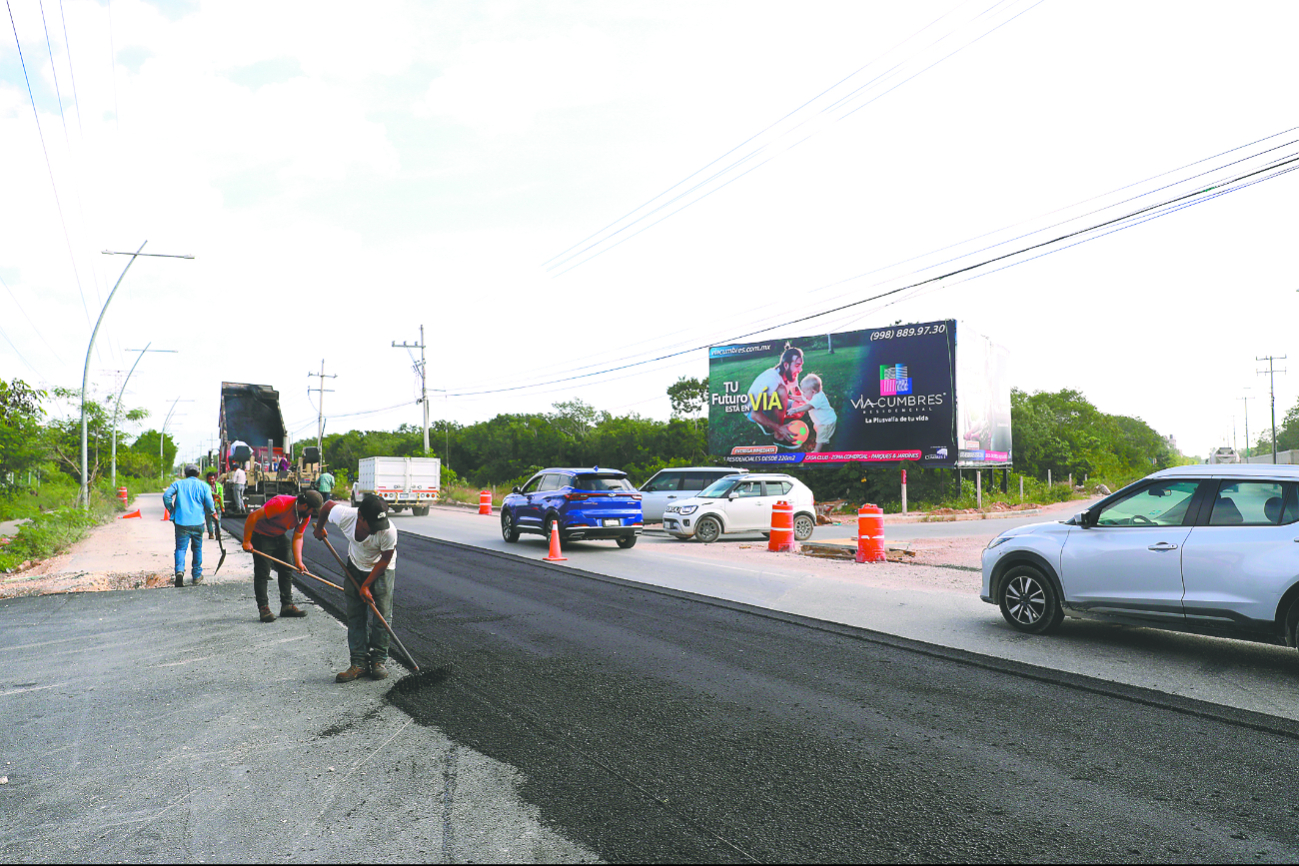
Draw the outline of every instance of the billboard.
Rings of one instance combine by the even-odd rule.
[[[1005,465],[1010,462],[1009,384],[1006,375],[1006,352],[974,334],[958,343],[956,321],[946,320],[857,331],[711,347],[709,378],[709,453],[737,465],[916,462],[941,466]]]

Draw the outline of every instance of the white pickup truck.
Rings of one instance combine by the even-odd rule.
[[[419,457],[366,457],[359,461],[357,482],[352,486],[351,505],[356,506],[364,495],[372,493],[386,500],[390,512],[397,513],[409,507],[416,516],[427,515],[431,504],[438,500],[440,485],[440,459]]]

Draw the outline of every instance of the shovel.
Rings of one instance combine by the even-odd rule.
[[[367,602],[371,610],[375,615],[414,669],[415,673],[419,673],[419,667],[390,626],[379,611],[373,602]],[[323,540],[350,583],[360,592],[360,587],[348,570],[344,562],[327,538]]]
[[[223,543],[221,526],[219,519],[216,522],[215,536],[216,535],[221,553],[219,561],[213,572],[214,579],[219,572],[220,568],[226,559],[227,553]]]

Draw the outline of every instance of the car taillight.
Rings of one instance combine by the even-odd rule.
[[[564,495],[564,499],[572,501],[579,500],[584,500],[590,498],[592,494],[582,493],[569,493]]]

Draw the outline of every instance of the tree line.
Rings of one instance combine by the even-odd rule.
[[[708,420],[700,415],[707,402],[707,380],[682,378],[667,389],[674,413],[666,422],[633,414],[616,416],[577,400],[555,403],[550,412],[500,414],[488,421],[467,425],[442,420],[429,427],[430,455],[443,459],[445,486],[460,483],[483,487],[518,486],[538,470],[549,466],[597,466],[622,469],[639,485],[661,467],[723,464],[707,453]],[[1182,461],[1168,440],[1140,419],[1101,412],[1076,390],[1028,393],[1012,390],[1013,471],[1038,480],[1074,478],[1103,479],[1112,484],[1121,484]],[[908,492],[913,501],[940,501],[960,491],[954,470],[925,468],[915,464],[882,466],[848,463],[810,468],[779,468],[804,480],[820,500],[891,503],[899,499],[899,469],[908,469]],[[355,478],[359,459],[368,456],[422,456],[424,435],[418,426],[404,425],[393,431],[351,431],[324,437],[324,462],[346,478]],[[1299,437],[1299,405],[1295,411],[1296,433]],[[314,441],[295,442],[295,452]]]

